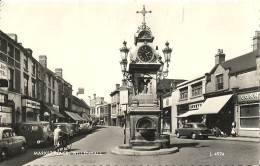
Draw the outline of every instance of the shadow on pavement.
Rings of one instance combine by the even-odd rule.
[[[171,143],[170,148],[177,147],[180,149],[180,148],[193,147],[197,147],[195,146],[199,145],[199,143],[175,143],[177,144],[172,144]]]

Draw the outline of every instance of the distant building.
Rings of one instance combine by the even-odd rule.
[[[124,115],[120,112],[120,92],[119,87],[120,89],[120,84],[116,84],[116,87],[114,91],[110,93],[111,99],[111,125],[120,125]]]
[[[109,108],[106,108],[110,105],[104,100],[104,97],[96,97],[96,94],[93,95],[94,98],[92,99],[90,99],[90,106],[91,110],[90,111],[90,115],[92,119],[93,122],[99,122],[101,124],[105,124],[109,123],[108,121],[109,117],[108,119],[109,112]]]

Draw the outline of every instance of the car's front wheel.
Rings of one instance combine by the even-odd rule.
[[[180,138],[180,136],[179,132],[176,132],[176,137],[179,138]]]
[[[20,149],[21,153],[25,153],[27,149],[25,142],[21,147]]]
[[[195,139],[196,138],[196,134],[194,133],[192,133],[191,136],[192,139]]]
[[[5,149],[3,149],[0,155],[0,160],[2,161],[6,159],[7,157],[7,150]]]

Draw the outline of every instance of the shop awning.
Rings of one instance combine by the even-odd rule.
[[[65,118],[65,117],[53,108],[53,107],[46,104],[45,103],[46,108],[48,108],[51,112],[53,114],[57,115],[59,117]]]
[[[88,115],[84,117],[86,120],[87,121],[92,121],[90,117]]]
[[[191,115],[195,115],[212,114],[217,114],[224,106],[229,100],[232,96],[232,94],[228,95],[220,96],[216,97],[208,98],[198,110],[194,111],[192,111]]]
[[[177,118],[181,118],[190,116],[192,113],[192,112],[196,112],[194,111],[189,111],[185,113],[178,116],[177,117]]]
[[[74,120],[79,121],[84,121],[86,120],[81,117],[76,113],[71,112],[67,111],[64,112]]]

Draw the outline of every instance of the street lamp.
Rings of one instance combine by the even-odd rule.
[[[169,43],[168,41],[165,43],[166,47],[162,50],[164,54],[164,56],[165,62],[164,62],[160,59],[162,59],[160,56],[158,60],[161,64],[161,66],[157,74],[159,75],[157,77],[158,81],[159,81],[163,79],[168,76],[168,74],[169,70],[168,70],[171,57],[172,48],[169,48]],[[163,68],[165,63],[166,63],[166,67],[167,67],[165,71],[163,71]]]
[[[129,50],[130,49],[126,47],[127,42],[125,40],[123,43],[123,47],[119,49],[121,54],[121,57],[122,61],[120,63],[122,73],[125,80],[132,81],[132,76],[127,70],[127,62],[128,64],[127,58]]]

